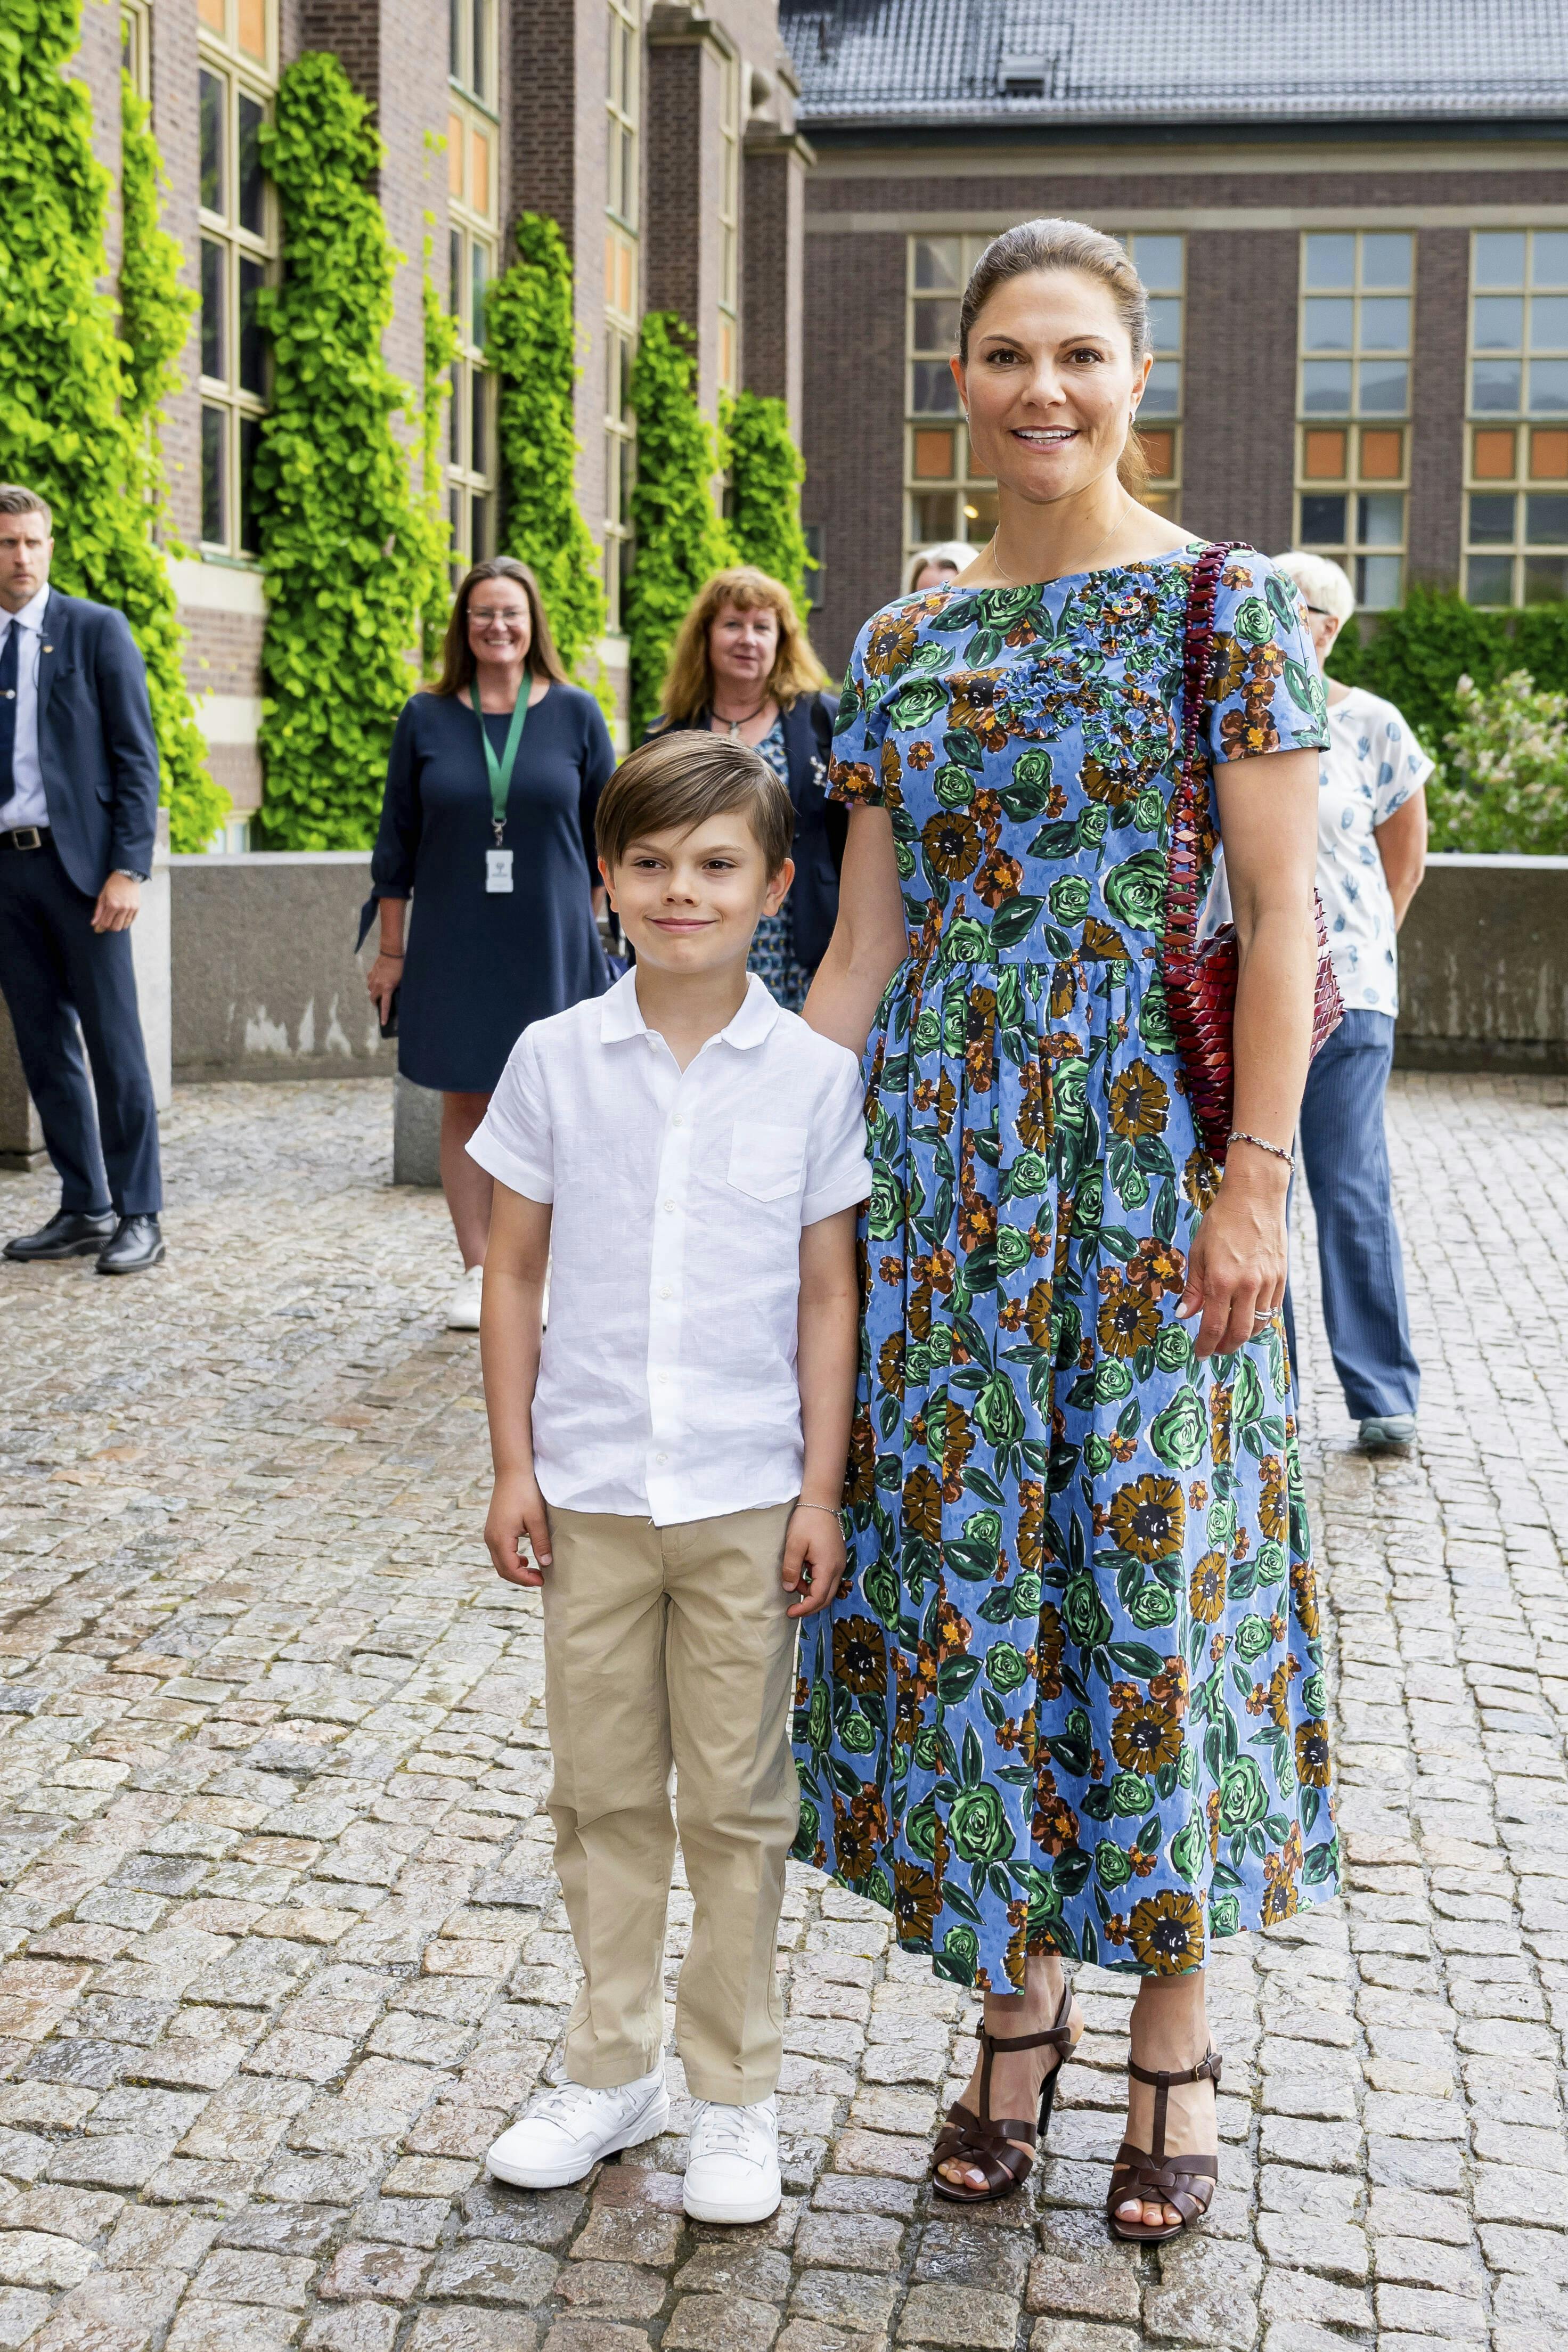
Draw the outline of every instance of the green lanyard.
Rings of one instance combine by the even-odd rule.
[[[531,678],[526,671],[521,680],[502,755],[499,762],[480,710],[477,680],[469,688],[488,770],[492,806],[492,821],[496,845],[500,845],[505,827],[511,780],[526,719]]]

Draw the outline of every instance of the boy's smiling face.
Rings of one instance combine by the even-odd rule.
[[[779,910],[795,875],[794,861],[787,859],[771,877],[760,845],[743,809],[721,812],[689,830],[671,830],[633,839],[616,865],[598,861],[613,906],[641,963],[674,973],[707,973],[731,962],[744,963],[760,918]]]

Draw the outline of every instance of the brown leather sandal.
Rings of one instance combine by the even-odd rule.
[[[1217,2154],[1166,2155],[1165,2141],[1169,2090],[1175,2086],[1212,2080],[1217,2095],[1223,2061],[1211,2046],[1205,2059],[1187,2072],[1149,2071],[1129,2059],[1127,2071],[1134,2079],[1156,2088],[1151,2155],[1124,2138],[1113,2166],[1106,2213],[1112,2235],[1126,2242],[1153,2243],[1173,2239],[1206,2214],[1219,2177]],[[1117,2208],[1132,2199],[1172,2206],[1183,2217],[1177,2224],[1154,2226],[1121,2221]]]
[[[1070,2025],[1072,1988],[1066,1984],[1055,2024],[1047,2030],[1029,2035],[1002,2038],[990,2033],[982,2021],[975,2029],[983,2051],[979,2117],[960,2102],[949,2108],[945,2127],[937,2138],[932,2159],[932,2184],[936,2195],[959,2203],[991,2202],[1011,2195],[1027,2179],[1034,2160],[1033,2151],[1047,2129],[1060,2072],[1077,2045]],[[994,2054],[1051,2046],[1061,2054],[1041,2087],[1037,2126],[1019,2119],[994,2118],[990,2111],[991,2070]],[[978,2189],[951,2182],[941,2176],[940,2166],[955,2160],[984,2173],[987,2186]]]

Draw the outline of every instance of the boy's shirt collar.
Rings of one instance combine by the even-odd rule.
[[[769,1037],[780,1016],[780,1008],[761,979],[753,972],[748,975],[747,993],[733,1018],[717,1035],[723,1041],[743,1050],[756,1046]],[[637,993],[635,971],[627,971],[601,999],[601,1041],[606,1045],[649,1034],[641,1013]]]

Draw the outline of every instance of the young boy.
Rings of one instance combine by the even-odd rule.
[[[610,991],[524,1031],[468,1150],[496,1180],[480,1341],[496,1476],[485,1541],[503,1579],[542,1587],[556,1861],[584,1979],[567,2025],[565,2084],[537,2097],[489,2152],[490,2173],[521,2187],[562,2186],[667,2127],[662,1962],[674,1841],[669,1772],[696,1916],[678,1989],[675,2035],[697,2112],[683,2191],[693,2218],[736,2224],[767,2218],[780,2202],[775,2096],[783,2021],[774,1972],[776,1933],[799,1794],[788,1741],[797,1619],[829,1601],[846,1564],[837,1511],[849,1438],[858,1343],[855,1210],[870,1190],[858,1070],[851,1055],[779,1007],[745,964],[757,921],[781,905],[793,876],[790,795],[756,752],[731,740],[682,731],[645,744],[619,768],[597,807],[599,866],[637,962]],[[553,1257],[549,1330],[540,1332],[546,1257]]]

